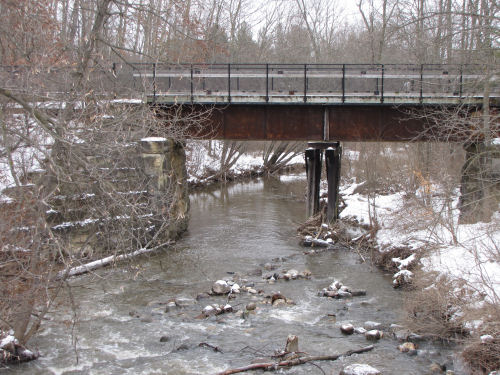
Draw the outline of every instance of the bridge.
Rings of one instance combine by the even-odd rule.
[[[498,77],[485,75],[484,67],[474,65],[342,64],[170,64],[133,64],[133,79],[139,81],[146,89],[145,101],[158,110],[159,116],[168,116],[179,111],[202,113],[201,126],[194,129],[192,134],[199,137],[241,140],[304,140],[310,142],[305,154],[307,178],[307,217],[319,211],[319,191],[323,153],[325,157],[328,185],[327,220],[332,221],[338,217],[338,193],[342,150],[340,141],[411,141],[422,135],[430,123],[429,116],[423,115],[423,111],[433,114],[443,113],[442,109],[463,108],[466,115],[481,111],[485,103],[484,92],[488,92],[487,104],[491,107],[500,107],[500,85]]]
[[[468,111],[478,111],[483,106],[485,85],[488,79],[490,106],[500,107],[500,83],[497,76],[486,77],[482,67],[478,65],[452,65],[430,64],[420,65],[396,64],[174,64],[147,63],[143,64],[132,64],[134,85],[143,85],[145,89],[145,100],[152,105],[167,111],[183,106],[189,110],[206,112],[201,133],[196,136],[221,139],[252,140],[360,141],[405,141],[412,140],[425,129],[428,120],[417,112],[422,109],[435,113],[443,108],[466,107]]]

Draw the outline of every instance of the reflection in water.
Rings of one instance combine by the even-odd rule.
[[[360,335],[345,337],[339,331],[338,322],[349,321],[358,326],[368,320],[378,321],[387,326],[398,321],[401,310],[401,293],[392,289],[389,279],[368,265],[359,263],[357,256],[344,249],[306,257],[296,238],[295,228],[304,217],[305,179],[288,179],[283,182],[273,178],[245,183],[227,185],[193,194],[189,232],[175,247],[139,262],[114,269],[100,270],[99,276],[89,275],[73,280],[73,293],[80,306],[77,330],[78,364],[71,342],[71,329],[60,322],[72,318],[70,309],[57,311],[33,343],[44,354],[40,360],[15,367],[8,373],[57,374],[152,374],[212,374],[227,368],[245,365],[265,353],[270,354],[276,349],[282,349],[288,333],[298,335],[301,349],[312,354],[331,354],[368,345],[366,339]],[[229,277],[234,273],[239,274],[255,287],[269,293],[278,292],[295,301],[295,305],[276,308],[261,303],[264,298],[243,293],[229,303],[241,310],[251,300],[258,304],[257,310],[246,319],[239,319],[235,313],[203,320],[195,319],[205,305],[212,303],[225,304],[227,297],[214,297],[165,313],[164,303],[174,298],[195,296],[209,290],[214,280]],[[338,373],[343,364],[357,362],[369,363],[386,374],[426,374],[431,361],[445,361],[444,354],[410,357],[396,350],[398,343],[389,337],[377,343],[373,352],[339,361],[319,364],[327,374]],[[313,276],[310,280],[280,281],[271,286],[258,276],[248,276],[249,272],[269,262],[276,264],[279,272],[293,268],[299,270],[309,269]],[[348,300],[333,300],[317,296],[317,292],[331,283],[335,278],[352,287],[366,289],[369,295]],[[308,374],[314,369],[307,365],[292,368],[282,372],[289,374]],[[203,342],[219,347],[224,353],[218,353],[199,346]]]

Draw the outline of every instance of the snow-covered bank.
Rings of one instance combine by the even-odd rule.
[[[434,271],[454,279],[465,281],[467,286],[484,295],[492,302],[500,303],[500,265],[499,261],[500,227],[500,210],[494,215],[490,223],[458,224],[458,195],[450,203],[451,212],[443,213],[443,200],[440,196],[432,197],[428,206],[423,206],[419,196],[410,196],[401,192],[384,195],[369,196],[356,192],[356,188],[363,184],[352,183],[340,190],[347,206],[341,213],[341,218],[355,218],[361,223],[376,223],[378,227],[376,237],[377,249],[381,252],[387,252],[392,249],[405,247],[418,254],[424,271]],[[393,259],[399,269],[403,269],[417,258],[414,256],[406,261],[399,259]]]
[[[243,177],[254,177],[262,175],[265,171],[263,152],[246,152],[243,150],[228,150],[224,151],[221,141],[198,141],[189,143],[186,149],[187,159],[187,168],[189,177],[188,182],[190,186],[204,186],[217,181],[233,180]],[[304,166],[304,157],[302,153],[293,155],[286,163],[284,167],[299,166]]]

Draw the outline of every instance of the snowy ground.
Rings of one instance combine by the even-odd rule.
[[[451,215],[443,214],[442,203],[437,198],[432,201],[430,210],[425,211],[428,216],[424,217],[420,208],[411,208],[413,203],[401,192],[387,195],[380,195],[370,198],[354,191],[360,184],[353,183],[340,189],[348,208],[341,212],[341,218],[352,217],[363,223],[370,223],[370,216],[376,219],[380,227],[376,238],[379,251],[384,252],[397,247],[407,247],[422,255],[421,264],[424,271],[436,271],[454,279],[464,280],[469,287],[487,297],[491,302],[500,303],[500,208],[493,216],[490,223],[458,224],[457,195],[450,205]],[[406,259],[393,259],[400,270],[404,270],[416,257],[413,255]]]

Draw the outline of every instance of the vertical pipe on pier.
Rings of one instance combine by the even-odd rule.
[[[328,185],[328,194],[327,217],[328,222],[332,222],[337,220],[339,215],[338,209],[339,193],[342,148],[339,142],[336,147],[330,147],[325,150],[325,160]]]
[[[319,201],[320,185],[322,157],[322,153],[320,149],[308,148],[305,152],[306,169],[307,179],[307,191],[306,214],[308,218],[319,212]]]

